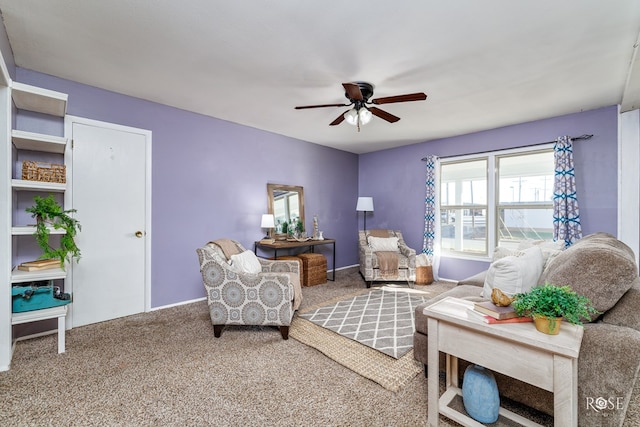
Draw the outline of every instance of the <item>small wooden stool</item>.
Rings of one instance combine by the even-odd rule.
[[[304,275],[303,286],[311,286],[326,283],[327,279],[327,260],[325,256],[321,254],[311,253],[306,253],[297,255],[298,258],[302,260]]]

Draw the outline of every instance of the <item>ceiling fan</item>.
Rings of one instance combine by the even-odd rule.
[[[385,97],[369,100],[373,93],[373,85],[366,82],[352,82],[348,83],[341,83],[345,90],[345,96],[349,100],[350,104],[328,104],[301,106],[294,107],[297,109],[303,109],[333,107],[353,107],[342,114],[329,124],[331,127],[339,124],[346,120],[349,124],[356,125],[359,132],[360,126],[369,122],[374,115],[391,123],[397,122],[400,118],[374,106],[368,106],[373,104],[376,105],[403,102],[426,100],[427,95],[421,92],[402,95]]]

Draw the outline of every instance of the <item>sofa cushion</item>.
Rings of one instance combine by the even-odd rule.
[[[549,283],[560,286],[568,285],[577,293],[590,299],[594,307],[601,312],[605,312],[613,307],[624,294],[630,289],[638,275],[637,268],[632,250],[613,236],[605,233],[596,233],[583,238],[559,254],[553,259],[540,277],[539,284]],[[591,320],[595,320],[599,315],[594,313]]]
[[[608,398],[613,397],[616,406],[597,411],[591,406],[579,411],[578,423],[580,427],[621,426],[638,425],[633,418],[625,420],[626,414],[633,408],[633,412],[637,415],[637,409],[630,400],[640,373],[640,360],[637,356],[640,352],[640,331],[608,324],[597,322],[584,325],[584,332],[578,362],[578,402],[586,402],[588,398],[595,399],[599,397]]]
[[[503,246],[499,246],[494,249],[493,255],[492,262],[495,262],[499,260],[508,256],[517,256],[519,252],[518,250],[514,250]]]
[[[612,309],[608,310],[602,318],[602,322],[614,325],[628,327],[632,328],[640,332],[640,317],[638,314],[638,307],[640,307],[640,278],[636,278],[635,283],[616,304]]]
[[[504,293],[510,296],[527,291],[537,284],[538,279],[542,272],[544,262],[541,250],[537,245],[513,255],[503,257],[492,263],[487,272],[483,289],[482,296],[487,299],[491,297],[491,293],[494,288],[498,288]]]
[[[483,287],[486,277],[487,269],[472,276],[471,276],[457,282],[458,286],[466,285],[470,285],[479,287]]]
[[[564,241],[556,241],[556,242],[545,240],[532,240],[528,239],[520,242],[518,246],[518,250],[524,250],[534,246],[538,246],[541,249],[544,262],[544,266],[543,269],[559,254],[561,253],[565,246]]]
[[[521,241],[516,249],[511,249],[501,246],[496,247],[494,250],[492,262],[496,261],[507,256],[521,256],[523,251],[532,247],[536,246],[541,249],[544,264],[543,269],[547,266],[549,262],[563,250],[564,246],[564,242],[556,242],[544,240],[529,240],[531,239]]]
[[[479,292],[480,289],[476,286],[470,285],[458,285],[447,291],[442,293],[423,303],[416,306],[415,313],[415,330],[418,332],[426,335],[428,331],[427,322],[427,317],[423,315],[424,308],[438,301],[447,297],[454,297],[476,302],[484,301],[484,299],[480,297]]]

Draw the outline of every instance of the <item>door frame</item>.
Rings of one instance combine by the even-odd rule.
[[[64,124],[65,128],[64,133],[70,140],[66,147],[64,156],[67,167],[67,188],[64,195],[64,205],[73,207],[73,136],[73,124],[79,124],[98,127],[113,130],[140,134],[145,137],[145,249],[144,272],[144,311],[148,313],[151,309],[151,279],[152,221],[152,199],[151,195],[152,185],[152,131],[143,129],[69,115],[65,115]],[[67,278],[65,280],[65,292],[73,292],[73,263],[68,270]],[[73,305],[70,305],[70,309],[66,319],[66,329],[72,329]]]

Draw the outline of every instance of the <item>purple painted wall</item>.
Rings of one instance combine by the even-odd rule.
[[[615,235],[617,223],[617,108],[611,107],[377,152],[359,156],[103,90],[16,67],[3,27],[0,31],[0,47],[12,79],[69,94],[68,114],[151,130],[153,134],[152,247],[152,306],[157,307],[203,296],[194,249],[212,238],[227,237],[237,239],[249,248],[262,233],[259,224],[261,214],[266,211],[266,184],[270,182],[304,186],[307,224],[316,213],[325,236],[337,238],[337,267],[357,264],[357,240],[355,230],[362,227],[362,216],[355,213],[356,196],[374,196],[375,211],[367,216],[367,228],[401,228],[408,243],[420,251],[422,244],[424,205],[424,163],[419,160],[430,153],[441,156],[460,155],[471,152],[501,149],[553,140],[558,135],[592,133],[594,138],[576,143],[575,152],[576,168],[586,172],[578,175],[578,190],[584,232],[605,231]],[[488,262],[448,258],[441,261],[441,277],[459,279],[486,268]],[[47,133],[62,134],[61,124],[22,113],[15,127]]]
[[[584,134],[594,134],[593,138],[585,141],[577,141],[574,145],[574,157],[577,174],[578,197],[584,234],[602,231],[617,235],[617,106],[600,109],[511,126],[371,153],[360,156],[359,185],[359,196],[373,196],[375,211],[367,216],[367,228],[394,228],[401,229],[407,243],[418,251],[422,250],[424,225],[425,167],[421,159],[427,155],[450,156],[482,151],[497,150],[554,140],[558,136],[565,135],[578,136]],[[465,260],[457,258],[443,258],[439,270],[441,277],[459,280],[486,269],[488,265],[487,260]]]
[[[68,114],[152,131],[152,307],[167,305],[204,296],[195,249],[213,239],[225,237],[237,239],[248,249],[253,249],[253,242],[264,235],[260,225],[261,215],[267,211],[266,184],[275,183],[304,186],[306,226],[311,227],[313,215],[318,215],[320,228],[325,236],[337,239],[335,264],[339,267],[357,264],[357,246],[355,201],[357,197],[358,163],[357,155],[138,99],[17,67],[17,81],[69,94]],[[332,265],[330,249],[327,245],[324,250]]]

